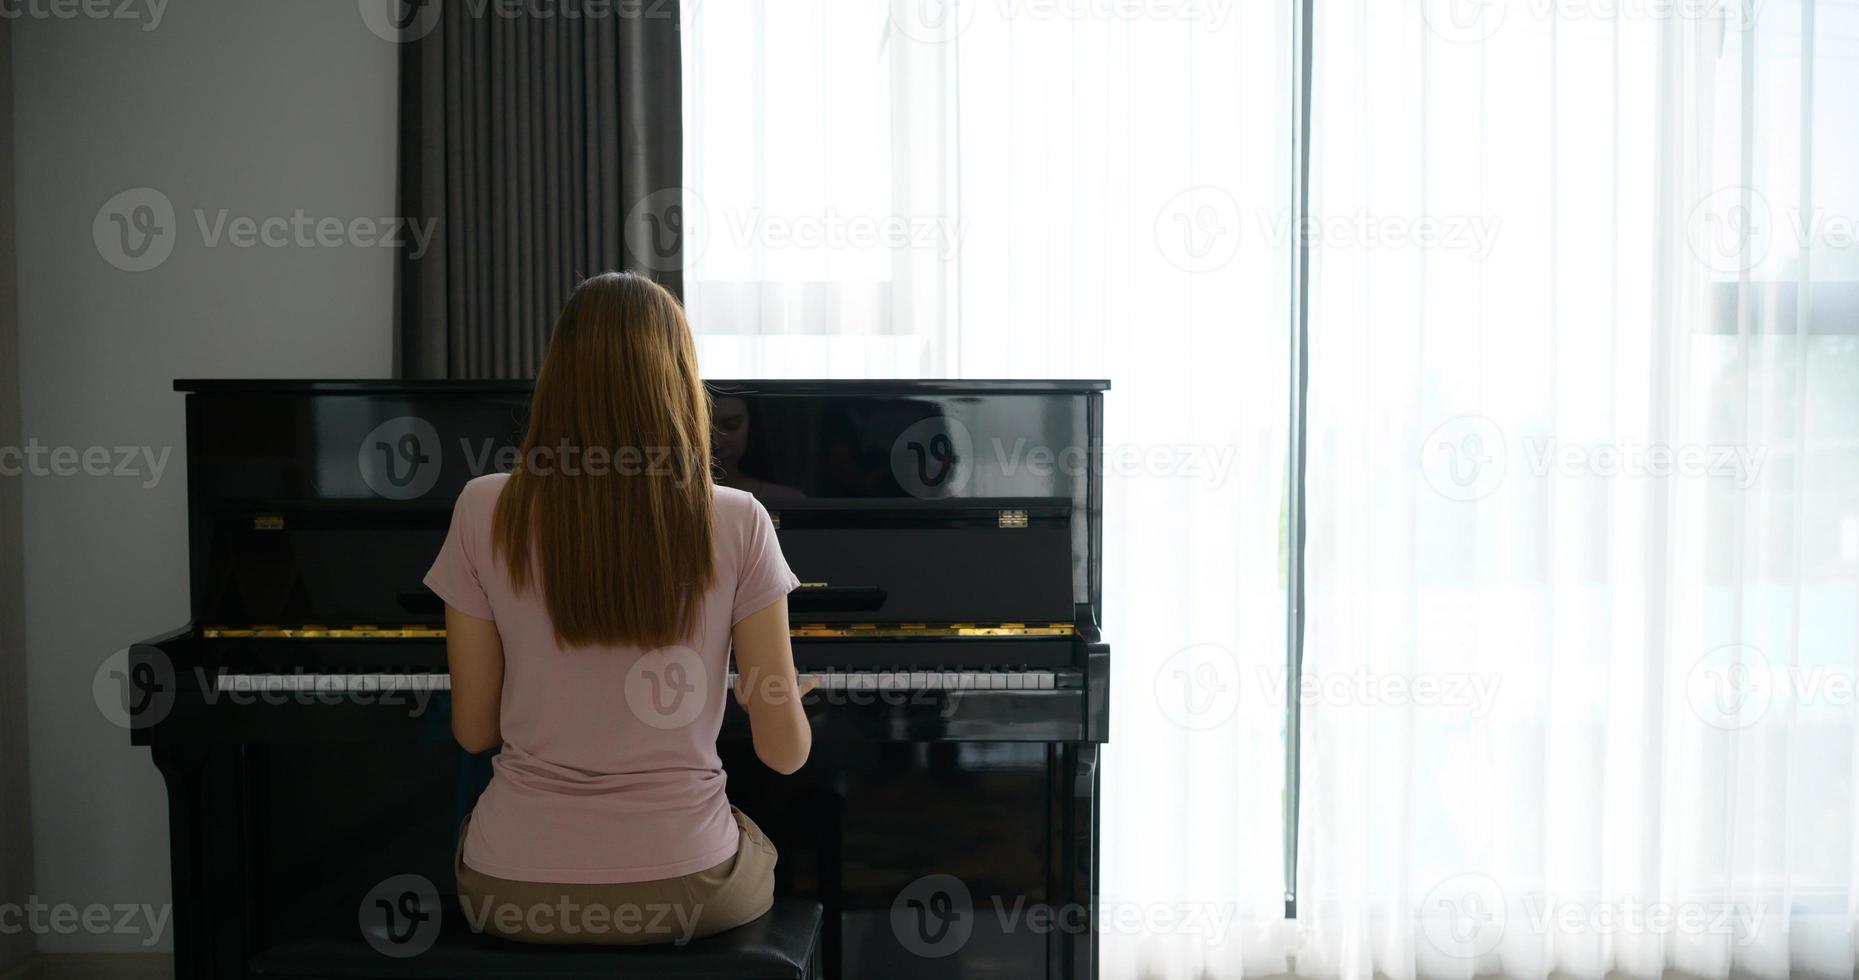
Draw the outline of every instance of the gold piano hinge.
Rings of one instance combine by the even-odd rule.
[[[1022,509],[1011,509],[998,511],[998,527],[1003,528],[1025,529],[1030,525],[1027,511]]]
[[[283,530],[285,526],[284,517],[279,514],[257,514],[253,520],[253,530]]]
[[[396,639],[430,639],[445,638],[444,627],[420,626],[404,626],[382,627],[371,625],[332,627],[316,624],[306,624],[301,626],[285,627],[266,625],[243,627],[208,627],[201,630],[203,638],[308,639],[312,638],[357,639],[391,638]]]
[[[1076,626],[1068,623],[1029,624],[1023,623],[955,623],[931,624],[922,623],[889,624],[858,623],[838,625],[820,624],[796,624],[789,629],[792,638],[909,638],[924,637],[947,638],[976,637],[1031,637],[1076,635]]]
[[[830,582],[801,582],[798,586],[799,589],[820,589],[830,587]]]

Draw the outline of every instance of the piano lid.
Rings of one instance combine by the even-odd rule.
[[[706,382],[714,391],[758,392],[768,394],[988,394],[1066,392],[1080,393],[1109,391],[1111,384],[1108,380],[1056,379],[769,379],[765,380],[710,380]],[[399,392],[425,394],[529,393],[534,386],[529,380],[354,379],[175,379],[174,391],[220,393],[245,392],[267,393],[378,394]]]

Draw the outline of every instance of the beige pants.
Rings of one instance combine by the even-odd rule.
[[[468,868],[462,860],[464,833],[462,828],[455,866],[461,903],[473,930],[520,942],[547,944],[679,944],[739,926],[763,915],[772,907],[776,849],[752,820],[732,806],[731,811],[741,831],[738,854],[712,868],[675,878],[616,884],[533,883],[499,879]]]

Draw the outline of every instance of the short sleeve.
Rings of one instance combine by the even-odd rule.
[[[750,498],[750,510],[742,536],[737,581],[732,613],[732,625],[764,609],[796,588],[800,583],[785,561],[770,517],[759,501]]]
[[[478,522],[474,518],[474,505],[467,496],[462,495],[455,506],[449,531],[436,560],[424,579],[424,584],[449,605],[468,615],[485,620],[493,620],[493,613],[479,575],[480,547]]]

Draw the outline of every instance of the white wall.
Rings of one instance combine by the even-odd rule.
[[[368,31],[354,3],[325,0],[172,0],[153,31],[146,4],[138,21],[51,21],[28,14],[15,23],[20,388],[24,437],[53,447],[175,447],[162,481],[146,490],[141,478],[29,476],[23,480],[31,784],[37,891],[48,903],[164,903],[168,898],[165,792],[146,750],[135,750],[94,704],[92,675],[113,650],[183,623],[187,616],[182,398],[170,389],[175,377],[385,377],[390,371],[393,253],[382,247],[208,247],[195,221],[194,209],[253,217],[387,217],[394,212],[397,50]],[[121,190],[157,188],[173,203],[177,218],[174,252],[150,272],[123,272],[107,263],[92,233],[100,208]],[[45,936],[45,952],[141,950],[139,936]]]

